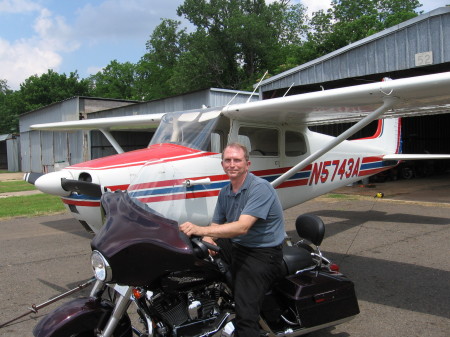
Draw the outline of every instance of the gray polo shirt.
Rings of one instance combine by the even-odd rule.
[[[243,184],[237,194],[232,191],[231,183],[222,188],[219,194],[212,222],[220,224],[237,221],[242,213],[259,218],[250,229],[247,234],[238,236],[231,241],[247,247],[271,247],[279,245],[283,242],[285,235],[283,211],[281,204],[275,190],[269,182],[250,173],[249,172]]]

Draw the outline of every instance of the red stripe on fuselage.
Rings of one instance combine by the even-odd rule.
[[[148,164],[146,165],[200,157],[216,154],[209,152],[205,152],[175,144],[155,144],[157,145],[152,145],[147,148],[123,153],[102,158],[96,159],[67,167],[66,169],[87,170],[104,170],[118,168],[123,168]]]
[[[79,206],[96,207],[100,207],[100,202],[98,201],[88,201],[69,199],[61,198],[62,202],[65,204]]]

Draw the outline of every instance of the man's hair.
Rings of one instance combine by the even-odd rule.
[[[244,156],[246,161],[249,161],[249,153],[247,147],[239,143],[235,142],[227,145],[222,152],[222,161],[224,157],[224,153],[227,148],[236,148],[240,149],[244,152]]]

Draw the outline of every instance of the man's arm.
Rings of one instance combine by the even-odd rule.
[[[232,238],[241,235],[246,234],[258,218],[250,215],[242,214],[237,221],[220,225],[213,223],[209,226],[200,226],[187,222],[180,225],[180,230],[189,236],[193,235],[210,237],[213,238]]]

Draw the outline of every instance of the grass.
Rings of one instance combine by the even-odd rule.
[[[0,219],[2,219],[20,216],[28,216],[26,217],[60,213],[66,210],[59,197],[45,194],[34,194],[36,195],[22,196],[17,196],[4,198],[0,198]]]
[[[0,181],[0,193],[27,191],[36,190],[35,186],[25,181],[19,180],[15,180],[11,181]]]
[[[329,193],[324,195],[324,197],[330,198],[333,199],[338,199],[353,200],[357,199],[357,196],[353,195],[344,194]]]

